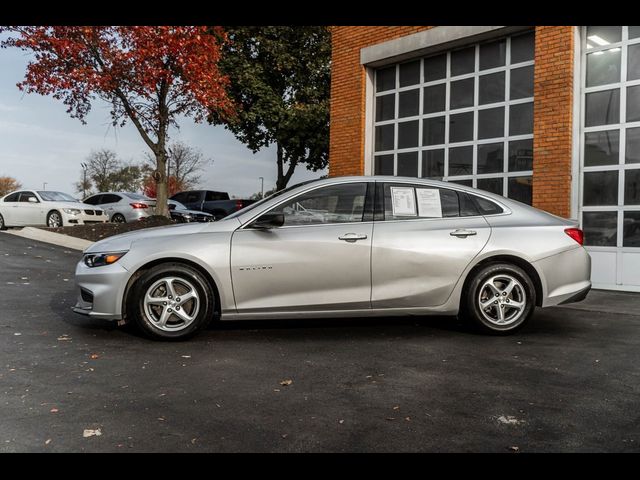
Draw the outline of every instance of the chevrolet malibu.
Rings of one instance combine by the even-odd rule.
[[[75,272],[79,295],[74,311],[88,316],[136,323],[145,334],[158,339],[183,339],[206,327],[214,317],[219,320],[418,315],[461,315],[486,333],[507,334],[523,326],[535,309],[583,300],[590,288],[590,257],[582,246],[583,232],[572,222],[502,196],[450,183],[402,177],[341,177],[308,182],[283,190],[216,223],[178,225],[137,231],[99,241],[87,249]]]

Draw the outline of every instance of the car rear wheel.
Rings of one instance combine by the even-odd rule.
[[[526,272],[518,266],[505,263],[496,263],[485,266],[476,273],[463,294],[461,309],[462,316],[472,321],[482,332],[500,335],[512,333],[521,328],[530,318],[534,311],[536,302],[535,289],[532,281]]]
[[[115,214],[112,218],[112,222],[117,223],[126,223],[126,221],[125,217],[121,214]]]
[[[62,215],[59,212],[54,210],[54,211],[49,212],[47,216],[47,226],[51,228],[63,227]]]
[[[2,215],[0,213],[0,230],[6,230],[6,227],[4,219]]]
[[[151,269],[141,276],[128,296],[130,312],[136,324],[144,334],[152,338],[168,340],[177,340],[186,339],[209,324],[213,316],[215,298],[210,285],[204,276],[194,268],[183,264],[173,263],[160,265]]]

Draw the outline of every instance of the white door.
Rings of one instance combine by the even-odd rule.
[[[640,27],[628,26],[590,26],[582,29],[582,82],[580,186],[580,215],[582,227],[585,232],[585,245],[592,258],[592,281],[595,288],[640,291]]]

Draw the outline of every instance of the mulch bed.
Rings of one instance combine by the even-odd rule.
[[[43,230],[59,233],[95,242],[102,239],[119,234],[142,229],[175,224],[175,222],[163,216],[151,216],[135,222],[127,223],[109,223],[84,225],[50,228],[42,227]]]

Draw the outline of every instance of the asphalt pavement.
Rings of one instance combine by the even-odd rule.
[[[90,320],[69,311],[75,300],[73,274],[80,252],[0,233],[0,452],[514,452],[636,452],[640,450],[640,323],[639,294],[615,294],[613,310],[607,310],[608,292],[594,292],[599,301],[572,307],[538,309],[529,326],[510,337],[483,336],[472,332],[452,317],[233,322],[220,324],[186,342],[164,343],[148,340],[108,322]]]

